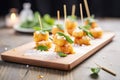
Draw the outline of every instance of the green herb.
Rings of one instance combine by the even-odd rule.
[[[94,74],[98,74],[100,72],[100,68],[96,67],[95,68],[91,68],[91,70],[93,73]]]
[[[51,18],[49,14],[45,14],[43,17],[43,21],[44,21],[50,25],[53,25],[55,21],[53,18]]]
[[[39,46],[35,49],[42,51],[47,51],[48,49],[48,47],[46,46],[40,45],[42,46]]]
[[[61,57],[66,57],[68,55],[62,52],[58,52],[58,55]]]
[[[64,30],[64,28],[62,24],[56,24],[56,25],[60,30]]]
[[[24,22],[20,25],[22,29],[23,28],[33,28],[31,27],[35,24],[31,22],[34,22],[31,20],[26,20],[26,22]]]
[[[42,34],[46,34],[46,31],[42,30],[38,31]]]
[[[76,21],[77,19],[77,17],[75,16],[68,16],[67,18],[71,20],[72,21]]]
[[[85,18],[85,21],[88,21],[88,25],[91,25],[93,21],[94,22],[95,22],[94,15],[90,16],[92,17]]]
[[[34,21],[34,22],[38,23],[39,21],[38,16],[41,16],[39,12],[35,12],[34,15],[34,19],[33,17]]]
[[[63,36],[64,36],[67,41],[72,44],[73,42],[73,40],[68,36],[61,32],[57,32],[58,35]]]
[[[85,32],[88,37],[93,38],[93,36],[89,30],[88,31],[89,25],[85,26],[80,26],[79,29],[81,29]]]
[[[53,41],[53,38],[51,37],[48,38],[52,41]]]
[[[27,20],[21,23],[20,26],[22,28],[30,29],[34,29],[36,31],[40,30],[39,27],[40,27],[39,24],[38,16],[40,15],[39,12],[35,12],[34,15],[33,20]],[[53,24],[54,26],[55,21],[56,20],[49,15],[50,14],[45,14],[42,18],[41,16],[42,25],[43,25],[42,29],[45,31],[49,31],[49,33],[52,29]]]
[[[88,30],[88,28],[89,30],[91,26],[90,25],[87,25],[83,26],[83,27]]]
[[[34,30],[37,31],[41,30],[41,28],[39,27],[33,27]]]

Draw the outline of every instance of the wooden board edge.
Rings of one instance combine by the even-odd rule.
[[[29,59],[28,59],[16,57],[4,55],[1,55],[2,60],[5,61],[17,63],[29,65],[33,64],[31,65],[36,66],[37,66],[49,68],[53,69],[64,70],[68,70],[69,69],[69,65],[71,64],[65,64],[55,63],[49,62],[49,65],[48,62],[40,61],[41,60],[37,60],[31,59],[33,60]],[[54,65],[58,66],[59,67],[51,66]],[[30,60],[30,61],[29,62],[29,60]],[[27,63],[29,64],[26,64]]]

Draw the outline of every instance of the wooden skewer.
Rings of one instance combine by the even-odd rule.
[[[90,17],[90,13],[88,5],[87,0],[84,0],[84,4],[86,9],[87,15],[89,17]]]
[[[72,5],[72,14],[70,15],[75,16],[75,5]]]
[[[95,64],[101,68],[103,70],[113,75],[114,76],[116,76],[116,73],[112,71],[111,70],[99,65],[95,63]]]
[[[57,10],[57,17],[59,23],[60,17],[60,12],[61,11]]]
[[[80,13],[82,25],[83,25],[83,13],[82,8],[82,4],[80,2]]]
[[[64,18],[66,22],[67,13],[66,10],[66,5],[64,3]]]
[[[64,6],[64,26],[65,26],[64,30],[65,34],[69,35],[66,28],[66,20],[67,14],[66,9],[66,5],[64,4],[63,8]]]
[[[42,26],[41,17],[38,15],[39,22],[41,30],[42,30]]]

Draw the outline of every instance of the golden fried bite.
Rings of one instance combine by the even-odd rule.
[[[53,38],[53,43],[59,46],[62,46],[67,44],[68,43],[64,37],[63,36],[59,36],[57,33]]]
[[[52,34],[54,35],[58,32],[64,32],[64,30],[60,29],[56,26],[55,25],[52,29]]]
[[[49,49],[50,47],[51,49],[52,43],[51,41],[39,41],[41,42],[36,42],[36,47],[41,46],[45,46]]]
[[[73,31],[72,36],[76,38],[80,38],[84,36],[84,31],[79,29],[77,29]]]
[[[85,21],[85,25],[89,25],[89,23],[92,29],[97,27],[98,26],[96,22],[97,21],[89,22],[88,20]]]
[[[94,38],[101,38],[103,34],[103,32],[101,28],[97,27],[98,28],[90,29],[90,31]]]
[[[44,40],[48,40],[49,38],[49,33],[47,32],[41,33],[43,32],[37,31],[35,33],[34,31],[33,37],[35,42],[39,42]]]
[[[96,28],[98,26],[96,22],[92,22],[91,24],[91,28]]]
[[[90,45],[90,38],[88,36],[84,36],[81,38],[75,38],[74,43],[80,45],[84,44],[85,45]]]
[[[69,20],[70,19],[67,19],[65,24],[67,25],[65,25],[67,30],[70,35],[72,35],[72,33],[77,26],[77,22]]]
[[[71,44],[67,44],[63,46],[60,46],[56,45],[55,48],[55,52],[62,52],[66,54],[73,54],[74,52],[73,48]]]
[[[68,35],[69,33],[72,37],[72,34],[74,30],[75,29],[67,29]]]

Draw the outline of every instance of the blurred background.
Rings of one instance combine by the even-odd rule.
[[[67,14],[70,15],[71,13],[71,9],[73,4],[75,4],[77,8],[76,9],[76,15],[79,16],[79,3],[83,3],[83,0],[0,0],[0,17],[3,17],[8,14],[11,8],[16,8],[18,11],[19,14],[20,12],[23,8],[23,3],[28,2],[32,3],[31,4],[31,7],[33,11],[33,12],[38,11],[39,11],[41,15],[43,15],[47,13],[51,15],[52,17],[56,17],[56,11],[59,9],[61,12],[62,17],[63,15],[63,4],[66,4],[67,6]],[[91,14],[95,14],[96,17],[120,17],[120,0],[88,0],[88,2],[90,9]],[[84,16],[86,16],[86,14],[84,6],[83,7]]]

